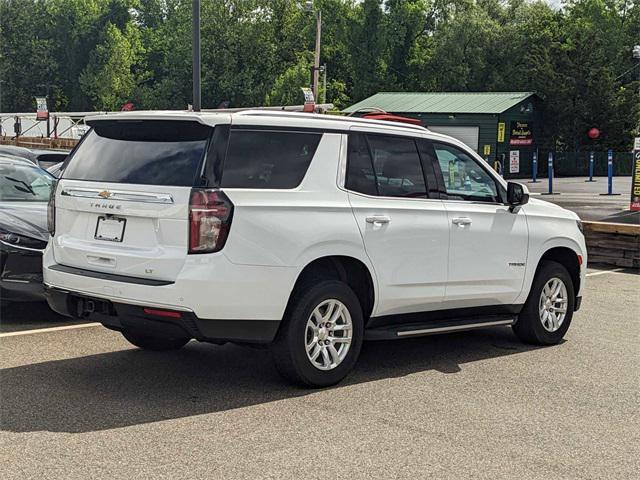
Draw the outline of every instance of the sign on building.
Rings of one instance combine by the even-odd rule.
[[[520,150],[511,150],[510,153],[509,157],[510,161],[509,166],[509,173],[519,173],[520,158],[519,151]]]
[[[500,122],[498,123],[497,142],[502,144],[505,140],[505,133],[506,127],[505,122]]]
[[[533,143],[532,122],[512,121],[511,124],[510,134],[510,138],[509,145],[532,145]]]

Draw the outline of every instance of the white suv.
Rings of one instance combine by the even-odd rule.
[[[258,111],[235,113],[135,112],[93,117],[86,122],[93,127],[70,156],[49,207],[51,239],[44,255],[44,279],[50,306],[59,313],[97,320],[139,347],[154,350],[179,349],[191,339],[215,343],[229,342],[270,344],[277,367],[285,377],[310,386],[326,386],[340,381],[355,365],[363,340],[392,339],[509,324],[521,340],[539,344],[557,344],[567,331],[574,311],[579,308],[586,267],[586,247],[577,215],[547,202],[530,199],[525,186],[500,179],[482,158],[459,141],[414,125],[321,115]]]

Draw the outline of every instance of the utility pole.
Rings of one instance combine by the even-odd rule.
[[[322,69],[323,77],[323,102],[321,102],[327,104],[327,67],[325,63],[321,68]]]
[[[321,11],[319,8],[316,12],[316,27],[315,50],[314,60],[313,79],[313,84],[312,89],[314,94],[314,98],[317,103],[319,100],[318,96],[319,92],[318,88],[319,84],[320,62],[321,31]]]
[[[192,105],[193,111],[198,112],[201,110],[201,54],[200,31],[200,0],[192,0],[192,49],[193,93]]]

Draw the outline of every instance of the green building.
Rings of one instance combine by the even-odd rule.
[[[542,121],[540,104],[541,100],[534,92],[380,92],[347,108],[345,112],[363,113],[371,109],[380,109],[390,113],[420,119],[425,126],[435,132],[447,134],[460,140],[475,150],[493,166],[498,159],[503,166],[504,177],[525,177],[531,175],[533,155],[536,151],[541,133]],[[539,163],[547,160],[539,158]]]

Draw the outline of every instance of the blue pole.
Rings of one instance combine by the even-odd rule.
[[[533,153],[532,177],[532,183],[537,183],[537,179],[538,159],[538,150],[536,149]]]
[[[608,180],[608,186],[607,193],[602,195],[621,195],[613,193],[613,150],[609,149],[607,153]]]
[[[589,157],[589,182],[593,182],[594,160],[594,153],[595,152],[591,151]]]
[[[550,151],[548,157],[548,194],[553,194],[553,152]]]

